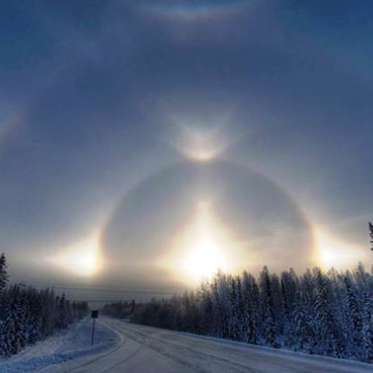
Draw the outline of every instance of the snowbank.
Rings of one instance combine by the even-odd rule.
[[[112,330],[100,323],[96,323],[96,330],[95,345],[91,347],[91,319],[86,319],[74,325],[66,331],[60,333],[25,349],[20,353],[8,359],[0,360],[0,372],[7,373],[32,372],[73,359],[102,352],[116,345],[119,339],[118,335]]]

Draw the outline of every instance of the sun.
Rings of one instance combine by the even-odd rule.
[[[226,261],[219,247],[211,240],[205,237],[197,238],[195,245],[185,257],[183,265],[185,272],[187,272],[192,279],[199,280],[209,279],[220,270],[225,271],[226,267]]]
[[[221,242],[219,242],[219,235],[215,230],[215,225],[213,221],[208,203],[200,203],[198,207],[196,223],[187,246],[187,253],[183,261],[184,270],[194,279],[198,280],[210,278],[220,270],[226,270],[227,265],[227,261],[222,251]]]
[[[227,241],[224,235],[224,231],[214,218],[209,203],[205,202],[201,202],[197,204],[196,214],[191,223],[178,238],[177,243],[177,251],[176,258],[171,259],[172,265],[178,277],[182,276],[190,283],[194,284],[204,280],[210,279],[220,271],[224,272],[230,270],[230,261],[227,254]]]

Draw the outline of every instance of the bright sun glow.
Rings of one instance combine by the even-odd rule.
[[[220,270],[224,272],[231,270],[231,263],[228,257],[226,249],[228,244],[228,239],[223,228],[218,224],[211,211],[209,204],[205,202],[200,202],[197,207],[197,211],[192,223],[183,233],[178,239],[176,245],[178,247],[176,257],[171,260],[173,266],[176,271],[179,278],[181,273],[187,278],[189,283],[191,282],[196,283],[202,280],[206,280],[210,278]]]
[[[52,264],[66,271],[82,277],[90,277],[94,275],[99,271],[101,264],[100,252],[98,242],[98,235],[96,234],[87,239],[60,250],[57,255],[47,259]]]
[[[208,278],[216,274],[219,269],[225,271],[227,266],[226,259],[218,242],[219,236],[215,230],[213,221],[208,204],[202,203],[198,206],[198,214],[196,224],[194,228],[195,231],[191,238],[190,242],[188,243],[189,251],[184,259],[183,267],[194,279]]]
[[[315,231],[315,235],[317,248],[316,253],[317,256],[316,261],[326,270],[332,267],[339,269],[347,269],[361,261],[366,260],[365,254],[367,250],[355,245],[349,243],[343,242],[322,230],[316,227]]]

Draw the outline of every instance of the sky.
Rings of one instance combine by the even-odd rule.
[[[3,2],[0,21],[0,250],[6,253],[13,279],[48,285],[65,284],[72,286],[127,286],[135,288],[160,289],[193,285],[219,268],[232,273],[245,269],[257,271],[265,264],[277,271],[292,267],[299,270],[314,266],[348,268],[361,261],[369,268],[373,263],[368,240],[367,224],[373,217],[373,174],[371,170],[373,151],[372,99],[373,95],[371,3],[349,1],[254,0],[230,1],[126,0],[32,1],[13,0]]]

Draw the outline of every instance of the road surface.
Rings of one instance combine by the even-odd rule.
[[[104,318],[99,321],[118,335],[119,341],[116,346],[103,353],[81,359],[70,361],[44,369],[42,372],[106,373],[110,372],[151,373],[180,373],[199,372],[228,373],[251,372],[266,373],[270,372],[277,373],[299,372],[304,373],[337,373],[341,372],[350,373],[373,372],[373,365],[349,361],[281,351],[251,346],[245,344],[197,336],[149,327],[131,324],[118,320]]]

